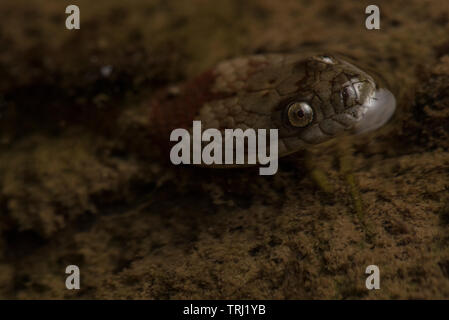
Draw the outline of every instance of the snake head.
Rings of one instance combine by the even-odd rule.
[[[278,155],[283,156],[332,139],[344,134],[358,134],[374,130],[386,123],[394,112],[396,103],[394,96],[369,74],[342,58],[331,55],[316,55],[306,58],[301,54],[268,54],[236,58],[221,63],[181,86],[178,94],[170,99],[156,99],[151,108],[152,137],[164,146],[173,129],[191,127],[193,120],[200,120],[203,129],[218,128],[223,134],[226,129],[277,129],[279,146]]]
[[[273,115],[273,121],[277,123],[280,130],[278,135],[284,145],[280,145],[280,153],[291,153],[309,144],[318,144],[332,139],[344,133],[358,134],[374,130],[385,124],[393,114],[396,106],[394,95],[388,89],[379,87],[371,76],[354,65],[342,59],[329,55],[318,55],[292,64],[292,74],[276,89],[280,92],[286,92],[290,88],[286,98],[281,101]]]

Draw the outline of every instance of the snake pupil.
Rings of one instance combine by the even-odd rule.
[[[297,115],[299,118],[303,118],[304,117],[304,113],[303,110],[299,110],[297,111]]]

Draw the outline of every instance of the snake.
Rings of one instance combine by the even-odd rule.
[[[175,87],[154,99],[151,106],[151,135],[166,144],[169,140],[169,133],[176,128],[190,128],[193,120],[200,120],[203,128],[215,128],[223,132],[226,128],[237,129],[278,129],[278,156],[282,157],[317,145],[344,135],[358,135],[378,129],[392,117],[396,108],[396,99],[392,92],[380,81],[343,57],[333,54],[317,54],[305,57],[300,54],[273,54],[253,55],[226,60],[182,85]]]

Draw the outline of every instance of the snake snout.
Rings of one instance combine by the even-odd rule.
[[[396,108],[396,100],[393,94],[387,89],[382,88],[375,91],[374,95],[365,100],[364,104],[360,107],[361,117],[355,124],[353,131],[355,134],[359,134],[375,130],[384,125],[392,116]]]

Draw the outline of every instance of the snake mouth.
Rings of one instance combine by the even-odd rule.
[[[317,144],[327,141],[345,133],[356,134],[360,134],[372,131],[377,129],[386,123],[392,116],[396,108],[396,100],[393,94],[387,89],[382,88],[374,91],[365,101],[362,105],[358,105],[347,109],[342,113],[336,114],[303,130],[297,135],[287,135],[282,138],[283,147],[280,152],[280,156],[286,155],[306,146],[306,145]]]
[[[332,121],[333,126],[337,123],[344,127],[344,131],[348,131],[352,134],[360,134],[376,130],[385,124],[391,118],[395,111],[396,107],[396,100],[393,94],[388,89],[381,88],[373,92],[371,96],[368,97],[362,105],[358,105],[347,109],[342,113],[332,116],[328,121]]]
[[[392,116],[396,108],[396,100],[393,94],[388,89],[381,88],[376,90],[372,96],[367,98],[364,104],[358,107],[358,118],[352,130],[353,134],[359,134],[375,130],[384,125]]]
[[[332,115],[332,116],[301,130],[298,134],[292,134],[280,136],[286,138],[298,137],[304,142],[308,144],[318,144],[347,133],[354,134],[360,134],[375,130],[385,124],[392,116],[396,108],[396,101],[394,95],[388,90],[383,88],[373,91],[371,95],[366,98],[363,104],[348,108],[343,112]]]

